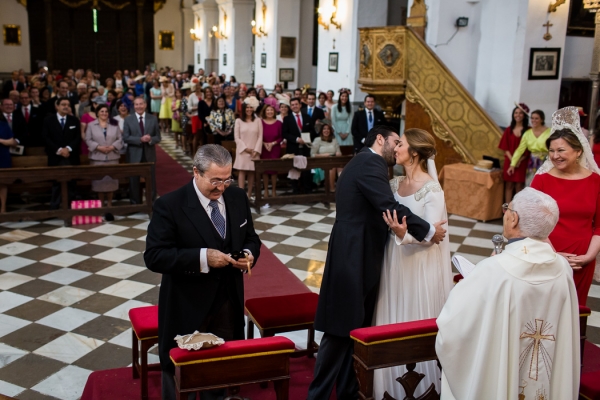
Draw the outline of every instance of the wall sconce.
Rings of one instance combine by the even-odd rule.
[[[322,26],[325,30],[329,30],[330,25],[334,25],[337,29],[341,30],[341,24],[336,20],[337,6],[337,0],[333,0],[333,5],[330,7],[320,7],[317,9],[318,17],[318,24]],[[329,23],[324,21],[327,20],[327,16],[329,16]]]
[[[251,23],[252,29],[252,33],[258,37],[267,36],[267,34],[264,30],[264,26],[266,25],[266,13],[267,9],[266,5],[264,1],[262,1],[262,26],[258,27],[255,25],[257,25],[255,20],[252,20]]]
[[[190,30],[190,36],[192,40],[197,41],[201,41],[200,30],[199,28],[193,28],[191,29]],[[197,18],[195,27],[199,27],[200,25],[200,18]]]
[[[219,39],[226,39],[228,38],[225,33],[226,30],[227,16],[226,12],[222,9],[223,13],[223,25],[224,29],[223,31],[219,31],[218,27],[216,25],[212,27],[212,31],[213,31],[215,37]]]

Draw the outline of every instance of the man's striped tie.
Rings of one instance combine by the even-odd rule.
[[[219,210],[219,204],[217,200],[212,200],[208,203],[212,209],[211,214],[211,219],[215,227],[223,239],[225,236],[225,232],[226,228],[225,224],[225,220],[223,216]]]

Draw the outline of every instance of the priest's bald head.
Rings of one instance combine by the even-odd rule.
[[[559,218],[559,210],[556,201],[548,195],[533,188],[528,187],[516,194],[511,203],[503,207],[505,212],[503,220],[504,236],[508,239],[526,237],[539,240],[545,240],[553,230]]]

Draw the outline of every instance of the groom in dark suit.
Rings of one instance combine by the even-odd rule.
[[[388,166],[395,164],[394,150],[399,140],[398,134],[386,126],[375,126],[365,139],[365,146],[346,166],[337,183],[336,196],[336,219],[331,235],[315,321],[315,328],[324,332],[316,361],[314,379],[309,388],[308,400],[328,399],[335,383],[338,400],[357,400],[358,386],[353,367],[353,342],[349,335],[351,330],[371,325],[379,287],[380,275],[388,229],[382,215],[387,210],[395,210],[399,221],[405,216],[409,233],[420,241],[424,240],[439,243],[445,235],[445,230],[440,226],[447,221],[441,221],[431,225],[417,216],[395,200],[388,182]]]
[[[135,113],[125,118],[124,122],[123,137],[123,141],[128,144],[127,151],[127,162],[130,163],[156,162],[156,154],[155,145],[161,141],[161,136],[157,118],[153,115],[146,112],[146,103],[143,97],[137,97],[134,101],[134,107]],[[140,180],[139,176],[130,177],[130,201],[134,204],[141,204],[140,189]],[[152,193],[147,195],[151,195],[153,202],[156,198],[156,190],[155,169],[156,165],[152,165]]]
[[[228,341],[244,339],[244,292],[242,274],[259,258],[261,242],[254,229],[248,199],[244,191],[236,187],[228,187],[231,181],[232,161],[230,153],[219,145],[210,144],[200,147],[194,159],[194,177],[188,184],[159,198],[154,204],[153,215],[148,228],[144,258],[146,265],[151,271],[162,274],[159,298],[159,352],[162,374],[162,399],[176,399],[173,377],[174,367],[169,357],[169,350],[177,345],[173,339],[177,335],[190,334],[197,330],[201,332],[210,332]],[[228,254],[243,251],[247,257],[236,261]],[[203,393],[201,400],[217,398],[223,393]]]

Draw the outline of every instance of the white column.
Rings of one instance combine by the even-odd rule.
[[[217,61],[219,57],[219,52],[218,48],[219,42],[212,32],[212,27],[218,25],[219,21],[219,12],[215,0],[199,0],[197,4],[192,7],[195,16],[194,27],[199,33],[199,40],[195,41],[194,48],[194,64],[196,73],[201,68],[205,69],[207,75],[214,71],[218,73]]]
[[[261,28],[268,35],[255,37],[255,84],[261,84],[268,89],[274,88],[275,83],[279,82],[279,68],[294,68],[294,81],[288,83],[288,87],[292,89],[298,86],[299,47],[300,17],[300,2],[296,0],[263,0],[266,8],[266,15],[263,21],[263,1],[257,0],[255,6],[256,11],[255,15],[256,27]],[[293,58],[280,58],[281,37],[292,37],[296,39],[296,46]],[[266,66],[262,67],[263,53],[266,57]],[[309,47],[312,43],[303,44]]]
[[[182,56],[182,64],[181,69],[186,71],[189,65],[194,65],[194,42],[191,38],[190,33],[190,29],[194,28],[195,22],[192,7],[194,3],[193,0],[184,0],[181,5],[181,32],[183,44],[181,58]]]
[[[250,83],[252,79],[251,71],[253,58],[252,57],[252,36],[250,23],[254,17],[252,12],[255,4],[254,0],[216,0],[219,7],[219,19],[218,30],[228,38],[220,39],[219,48],[219,69],[220,73],[224,73],[228,76],[235,75],[238,82]],[[223,17],[227,15],[226,21]]]

